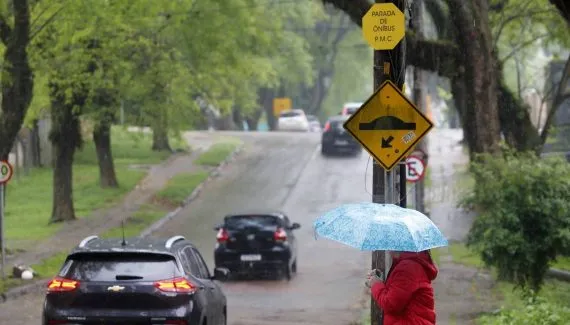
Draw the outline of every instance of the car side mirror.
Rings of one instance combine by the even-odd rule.
[[[213,228],[215,231],[219,231],[222,227],[222,225],[218,225]]]
[[[220,267],[214,269],[214,274],[212,278],[212,280],[225,281],[228,279],[230,273],[229,269]]]
[[[290,227],[291,230],[295,230],[300,228],[302,226],[298,223],[293,223]]]

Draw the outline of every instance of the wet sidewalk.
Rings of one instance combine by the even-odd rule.
[[[458,142],[462,140],[462,130],[442,129],[436,129],[430,135],[430,157],[429,162],[431,185],[426,191],[426,205],[430,207],[430,215],[435,224],[439,227],[451,243],[464,241],[474,217],[456,207],[462,191],[466,190],[464,174],[469,160],[467,153]],[[437,325],[455,325],[472,324],[480,313],[490,311],[495,309],[492,289],[495,284],[490,274],[480,270],[462,265],[453,262],[448,248],[440,249],[439,274],[434,284],[436,295]]]

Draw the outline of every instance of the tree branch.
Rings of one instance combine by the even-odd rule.
[[[0,16],[0,38],[4,45],[7,45],[11,36],[12,32],[11,28],[8,24],[5,17],[1,15]]]
[[[320,0],[325,4],[332,4],[333,6],[347,14],[354,23],[360,27],[362,27],[362,18],[370,8],[373,4],[367,0],[353,0],[349,1],[345,0]]]
[[[517,46],[512,49],[505,57],[500,60],[501,64],[507,61],[516,54],[516,53],[524,48],[534,44],[537,41],[543,38],[550,36],[550,35],[551,34],[548,33],[544,34],[538,35],[531,39],[521,43]]]
[[[409,63],[411,65],[420,69],[437,73],[441,76],[451,78],[456,75],[459,69],[461,68],[457,60],[460,56],[459,49],[454,43],[448,41],[430,40],[419,39],[415,34],[409,32],[406,36],[406,59]]]
[[[558,85],[556,95],[554,99],[550,110],[547,115],[546,121],[542,131],[541,138],[543,144],[545,143],[549,133],[549,130],[554,120],[555,114],[558,108],[570,95],[564,93],[567,87],[570,80],[570,55],[567,60],[562,74],[561,79]]]
[[[570,26],[570,7],[569,9],[567,0],[550,0],[550,3],[555,6],[558,10],[560,14],[567,22]]]

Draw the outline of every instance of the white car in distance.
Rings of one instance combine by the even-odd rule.
[[[285,111],[280,114],[278,120],[278,131],[289,131],[308,132],[310,128],[310,124],[307,117],[305,113],[302,109],[295,109],[291,110]]]

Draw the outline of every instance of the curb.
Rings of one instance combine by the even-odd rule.
[[[243,145],[239,145],[233,152],[229,154],[227,158],[216,167],[212,170],[210,172],[208,177],[194,189],[188,198],[186,198],[182,204],[174,210],[169,212],[163,217],[147,228],[143,231],[141,233],[138,237],[143,238],[148,236],[162,227],[166,223],[178,215],[181,210],[196,199],[200,194],[207,183],[221,174],[221,170],[228,164],[233,161],[242,149]]]
[[[166,215],[144,230],[138,237],[142,238],[150,235],[154,232],[159,229],[167,222],[177,216],[178,213],[186,206],[196,199],[202,191],[206,184],[207,183],[221,174],[221,170],[228,164],[235,159],[236,156],[241,152],[243,145],[239,145],[233,152],[229,154],[227,158],[216,167],[210,171],[209,176],[193,190],[189,197],[176,209],[166,214]],[[47,286],[49,280],[43,279],[41,280],[37,280],[31,283],[13,288],[3,293],[0,293],[0,304],[5,302],[34,292],[43,291]]]

